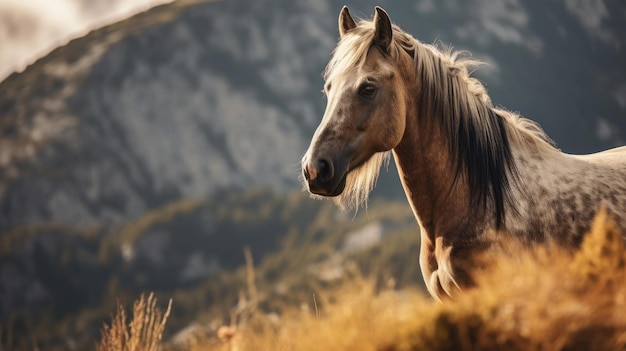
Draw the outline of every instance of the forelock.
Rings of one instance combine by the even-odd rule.
[[[339,40],[337,46],[334,50],[331,58],[323,73],[323,78],[328,81],[336,77],[347,74],[355,67],[361,67],[364,63],[368,52],[374,37],[374,26],[372,21],[360,20],[355,28],[351,30]]]

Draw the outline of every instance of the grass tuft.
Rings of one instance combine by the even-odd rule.
[[[125,310],[122,305],[118,305],[117,312],[110,325],[104,325],[102,331],[101,341],[96,347],[96,351],[159,351],[160,343],[167,319],[170,313],[172,301],[170,298],[167,309],[164,313],[156,306],[156,299],[152,293],[146,298],[143,294],[133,305],[133,319],[127,325],[127,318]]]

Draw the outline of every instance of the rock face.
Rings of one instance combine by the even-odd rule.
[[[35,171],[15,165],[17,175],[4,190],[3,204],[12,203],[0,220],[0,231],[30,223],[53,221],[73,225],[88,225],[96,223],[116,223],[139,215],[148,209],[178,198],[207,196],[221,189],[256,187],[268,187],[276,190],[295,189],[297,185],[298,161],[305,147],[305,140],[316,122],[321,100],[318,91],[321,67],[334,42],[328,30],[301,37],[283,35],[307,24],[315,29],[314,19],[323,16],[316,7],[296,4],[265,13],[260,1],[256,10],[239,1],[194,6],[177,20],[132,32],[125,23],[75,41],[53,53],[57,57],[3,83],[6,90],[39,67],[34,84],[50,81],[51,88],[24,96],[18,105],[10,105],[4,111],[11,119],[23,118],[28,126],[20,126],[35,145],[32,157],[21,157],[39,168]],[[305,19],[284,27],[281,18],[287,18],[290,12],[310,14]],[[143,14],[144,22],[159,20],[156,13]]]
[[[50,53],[22,73],[11,75],[0,86],[0,237],[17,236],[5,250],[0,273],[2,316],[29,306],[54,303],[56,295],[64,295],[61,286],[81,287],[81,283],[52,281],[45,260],[56,260],[63,250],[80,251],[97,268],[97,245],[61,235],[40,238],[41,234],[66,231],[99,228],[102,239],[111,229],[182,198],[200,198],[217,203],[228,192],[256,188],[279,194],[298,190],[299,161],[323,112],[325,101],[319,91],[323,84],[320,74],[337,39],[336,20],[340,5],[331,0],[228,0],[205,3],[186,1],[165,5],[96,31]],[[543,1],[423,0],[410,3],[394,2],[383,5],[397,24],[424,42],[440,41],[467,50],[490,64],[477,73],[487,84],[494,102],[540,122],[561,147],[567,152],[591,152],[626,141],[626,11],[620,2],[561,0]],[[220,253],[219,240],[211,247],[186,248],[181,256],[189,255],[189,261],[181,266],[180,277],[206,276],[223,264],[213,253]],[[162,257],[177,232],[158,229],[126,254]],[[382,178],[377,193],[404,199],[394,173]],[[216,234],[211,218],[179,224],[193,232]],[[370,17],[374,8],[357,1],[346,1],[355,16]],[[21,237],[19,229],[32,234]]]

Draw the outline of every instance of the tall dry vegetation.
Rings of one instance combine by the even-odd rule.
[[[621,234],[613,221],[602,210],[595,219],[591,230],[578,251],[570,252],[556,248],[543,248],[497,258],[497,264],[477,274],[478,286],[443,304],[437,303],[412,289],[376,291],[373,283],[366,279],[356,279],[340,288],[326,291],[320,298],[321,309],[294,309],[272,318],[258,309],[242,323],[221,328],[223,343],[213,336],[192,344],[187,350],[265,350],[269,351],[294,350],[302,351],[319,350],[399,351],[406,350],[626,350],[626,253]],[[130,339],[126,330],[121,308],[111,326],[103,332],[102,346],[99,350],[132,350],[119,347],[119,340]],[[154,346],[162,329],[147,334],[147,340],[132,341]]]
[[[159,350],[165,324],[171,310],[171,299],[165,312],[162,312],[156,305],[157,301],[153,294],[149,294],[147,298],[143,295],[134,303],[132,320],[128,323],[125,310],[122,305],[118,305],[117,312],[110,325],[104,325],[102,332],[102,337],[100,342],[96,347],[96,351],[155,351]]]

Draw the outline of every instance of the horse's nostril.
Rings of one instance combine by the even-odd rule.
[[[303,175],[308,182],[314,182],[312,181],[322,182],[326,182],[332,179],[334,175],[334,171],[333,166],[331,162],[325,159],[314,159],[304,165],[302,171]]]
[[[324,182],[329,180],[333,178],[334,174],[332,163],[327,160],[323,159],[322,159],[318,161],[318,173],[317,175],[320,181]]]
[[[309,181],[310,179],[310,175],[308,169],[308,167],[307,166],[303,166],[302,169],[305,180]]]

